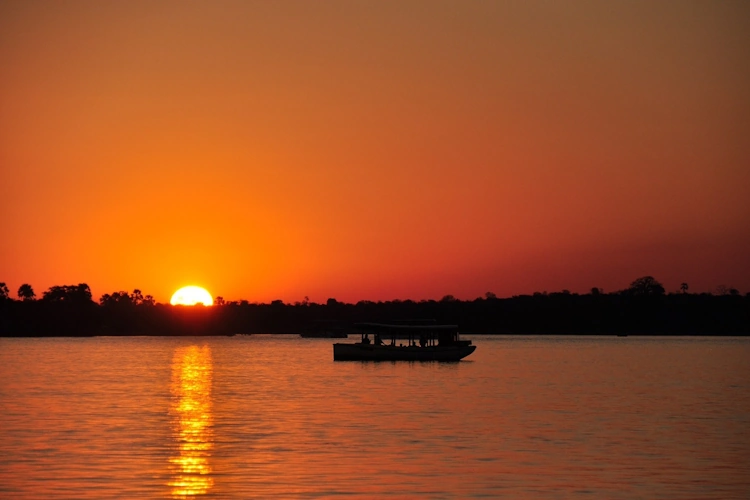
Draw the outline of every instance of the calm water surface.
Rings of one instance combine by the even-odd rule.
[[[750,338],[547,337],[473,337],[478,350],[459,364],[332,362],[332,340],[277,336],[238,336],[229,338],[154,338],[0,339],[0,498],[160,498],[199,495],[216,498],[573,498],[750,498]]]

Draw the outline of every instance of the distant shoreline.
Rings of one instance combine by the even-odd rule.
[[[354,324],[365,322],[388,323],[395,322],[453,324],[464,334],[528,335],[683,336],[745,336],[750,334],[750,293],[743,295],[736,289],[728,289],[720,295],[687,293],[688,285],[683,282],[680,293],[665,293],[664,287],[651,276],[644,276],[632,282],[628,289],[606,294],[596,287],[587,294],[571,293],[567,291],[500,298],[489,292],[483,298],[461,301],[450,295],[438,300],[341,303],[332,297],[322,304],[305,301],[289,304],[277,300],[265,305],[243,301],[228,302],[217,296],[216,305],[178,306],[156,303],[150,295],[144,295],[138,290],[105,294],[95,303],[88,284],[53,286],[37,300],[31,285],[25,284],[18,289],[19,300],[11,299],[5,283],[0,283],[0,337],[166,336],[223,336],[241,334],[293,334],[352,333]]]
[[[423,301],[403,301],[343,303],[331,299],[325,304],[307,303],[285,304],[280,301],[264,304],[234,302],[211,306],[177,306],[128,300],[98,304],[86,297],[69,300],[0,300],[0,337],[172,336],[221,336],[241,334],[294,334],[331,331],[351,333],[353,324],[360,322],[427,321],[458,325],[460,333],[476,335],[537,335],[750,336],[750,295],[672,294],[639,294],[619,292],[610,294],[596,293],[583,295],[568,293],[537,294],[500,299],[492,296],[468,301],[450,299]]]

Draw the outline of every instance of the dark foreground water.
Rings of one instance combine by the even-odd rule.
[[[737,338],[549,337],[474,337],[478,350],[460,364],[332,362],[332,341],[279,335],[224,338],[0,339],[0,498],[158,498],[193,495],[221,498],[581,498],[750,499],[750,339]]]

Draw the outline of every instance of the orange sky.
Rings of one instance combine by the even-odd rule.
[[[164,303],[179,286],[196,283],[227,299],[342,301],[439,298],[448,293],[466,300],[493,290],[498,296],[565,289],[583,293],[595,285],[614,292],[644,274],[654,275],[671,291],[688,281],[691,291],[710,291],[722,284],[750,292],[750,4],[743,1],[570,1],[566,2],[342,1],[97,2],[7,1],[0,3],[0,225],[0,277],[14,294],[20,284],[30,282],[39,296],[49,286],[87,282],[95,295],[139,288]]]

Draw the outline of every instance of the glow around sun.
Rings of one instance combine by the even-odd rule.
[[[196,286],[185,286],[176,291],[172,296],[170,302],[173,305],[181,305],[192,306],[200,303],[206,306],[209,306],[213,305],[213,299],[209,292],[203,288]]]

